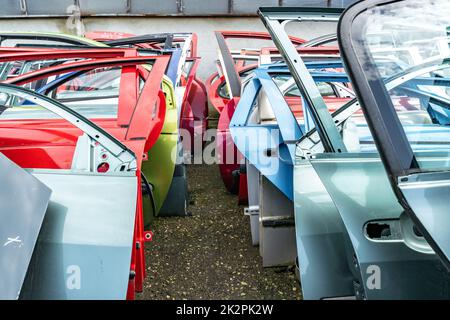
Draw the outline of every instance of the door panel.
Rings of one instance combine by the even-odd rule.
[[[27,299],[125,299],[129,279],[137,194],[137,178],[134,173],[119,175],[109,175],[90,173],[78,173],[60,170],[35,170],[31,173],[53,190],[46,216],[35,252],[27,276],[21,297]]]
[[[355,154],[348,153],[330,155],[322,154],[311,160],[313,166],[336,206],[348,232],[355,251],[365,290],[365,297],[369,299],[435,299],[448,298],[450,294],[450,277],[443,265],[436,255],[432,253],[424,238],[420,237],[411,237],[413,225],[404,212],[393,192],[381,161],[376,154]],[[379,272],[379,286],[374,283],[373,272],[376,268]]]
[[[448,126],[449,90],[450,54],[448,41],[450,4],[448,0],[372,0],[358,2],[345,11],[340,21],[338,32],[339,43],[347,71],[353,84],[371,132],[393,189],[408,216],[413,220],[418,233],[423,234],[449,271],[450,236],[446,228],[448,221],[447,213],[449,189],[450,151],[445,131]],[[399,111],[396,104],[399,100],[410,103],[409,110],[416,103],[416,109],[427,112],[422,126],[416,126],[414,134],[408,133],[408,125],[401,120],[405,113]],[[380,52],[389,52],[389,60],[398,66],[389,68]],[[426,146],[427,153],[418,153],[417,146]],[[436,150],[442,151],[440,155],[436,155]]]
[[[0,300],[9,299],[17,299],[21,290],[24,279],[30,262],[46,211],[50,196],[51,190],[38,180],[12,162],[2,154],[0,152],[0,179],[2,183],[0,191]]]
[[[433,241],[436,246],[435,248],[440,251],[441,256],[446,263],[450,266],[450,237],[448,237],[448,228],[450,220],[448,201],[450,194],[450,172],[437,172],[435,173],[424,173],[406,176],[400,179],[398,186],[407,201],[409,206],[414,212],[415,217],[427,232],[427,237]]]
[[[353,250],[351,243],[339,213],[316,172],[307,160],[294,166],[294,189],[295,223],[300,274],[303,294],[303,299],[317,299],[354,296],[353,280],[360,278],[359,274],[353,275],[350,268]]]

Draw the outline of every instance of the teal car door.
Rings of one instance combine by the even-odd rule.
[[[448,125],[448,113],[450,109],[448,83],[441,80],[450,74],[450,54],[448,36],[448,27],[450,23],[450,4],[444,0],[422,1],[415,0],[405,1],[366,0],[358,3],[348,9],[342,18],[338,32],[341,46],[349,74],[354,83],[375,142],[394,193],[403,210],[413,221],[416,234],[423,235],[429,244],[439,256],[446,267],[450,270],[450,234],[447,228],[450,221],[448,210],[450,190],[450,146],[447,141],[448,133],[439,141],[435,141],[436,133],[430,136],[430,128],[443,132]],[[376,51],[382,46],[391,48],[394,56],[401,61],[402,55],[393,52],[397,48],[414,49],[421,56],[402,76],[410,75],[415,84],[400,92],[386,86],[386,71],[377,59]],[[396,111],[395,102],[399,97],[411,100],[416,99],[418,90],[433,91],[425,101],[420,101],[420,108],[427,111],[429,121],[418,128],[415,135],[408,135],[408,125],[402,122],[401,115]],[[427,150],[418,150],[414,146],[419,144],[428,145],[431,139],[437,145]]]

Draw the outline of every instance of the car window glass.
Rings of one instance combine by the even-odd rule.
[[[47,93],[47,95],[63,103],[71,108],[75,111],[89,118],[116,118],[118,111],[118,101],[121,78],[121,67],[112,67],[106,68],[98,68],[80,74],[74,73],[59,76],[52,80],[56,80],[60,77],[67,77],[67,81],[63,82]],[[48,78],[46,83],[51,83],[52,78]]]
[[[358,23],[363,28],[361,42],[372,60],[375,69],[372,73],[368,73],[366,77],[381,77],[384,83],[390,99],[408,140],[419,161],[428,152],[441,152],[450,155],[450,53],[448,32],[450,27],[449,15],[450,11],[450,2],[443,0],[433,1],[424,6],[421,0],[412,0],[385,4],[382,8],[377,7],[371,8],[358,16],[354,23]],[[436,161],[432,165],[428,160],[427,169],[441,169],[450,167],[450,161]],[[389,80],[397,77],[397,82],[394,86]]]

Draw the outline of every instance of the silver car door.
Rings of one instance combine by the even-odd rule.
[[[0,191],[0,300],[11,299],[18,299],[25,278],[46,211],[51,193],[51,191],[46,185],[22,169],[0,153],[0,179],[2,183]]]
[[[435,95],[420,106],[429,113],[432,122],[419,128],[413,140],[407,133],[408,127],[401,122],[401,117],[393,106],[400,93],[387,88],[381,75],[386,73],[376,58],[376,52],[381,46],[393,49],[406,48],[420,53],[420,57],[402,75],[407,76],[428,67],[428,72],[415,75],[412,81],[422,81],[423,77],[435,79],[433,84],[438,86],[441,78],[448,78],[450,53],[448,35],[450,4],[446,0],[426,1],[393,1],[373,0],[362,1],[351,7],[342,18],[338,32],[341,47],[347,68],[363,108],[386,171],[390,179],[390,183],[399,202],[414,222],[418,234],[423,235],[450,271],[450,235],[446,227],[450,221],[447,212],[450,190],[450,150],[446,141],[441,142],[425,152],[412,147],[418,144],[428,144],[436,134],[430,135],[430,129],[445,129],[446,124],[433,117],[433,112],[437,105],[444,110],[448,110],[448,103],[443,103],[448,97],[447,85],[441,85],[440,98]],[[406,92],[402,98],[411,99],[415,97]],[[426,86],[412,82],[419,89],[423,90]],[[392,49],[392,54],[397,58],[403,58]]]
[[[133,153],[107,133],[90,121],[67,107],[49,98],[13,85],[0,84],[0,92],[33,103],[32,107],[27,103],[8,106],[0,116],[0,128],[2,128],[2,120],[8,121],[33,119],[33,113],[39,115],[39,119],[50,120],[60,117],[82,131],[82,135],[77,138],[71,169],[44,169],[28,168],[33,175],[53,191],[50,200],[40,234],[20,297],[26,299],[125,299],[131,270],[130,269],[138,190],[136,171],[136,158]],[[110,169],[105,172],[97,172],[99,167],[106,160]],[[22,131],[33,130],[39,135],[39,126],[35,127],[23,126]],[[48,111],[47,118],[43,115],[44,109]],[[2,132],[7,134],[7,126]]]

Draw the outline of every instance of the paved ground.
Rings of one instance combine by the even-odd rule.
[[[228,194],[221,182],[217,166],[192,165],[188,167],[188,177],[191,200],[190,210],[193,216],[184,218],[160,218],[155,221],[153,242],[147,246],[147,259],[148,274],[144,287],[144,292],[137,298],[144,299],[301,299],[301,293],[292,268],[280,268],[262,269],[258,248],[251,246],[251,237],[248,217],[243,216],[243,207],[237,205],[236,197]]]

